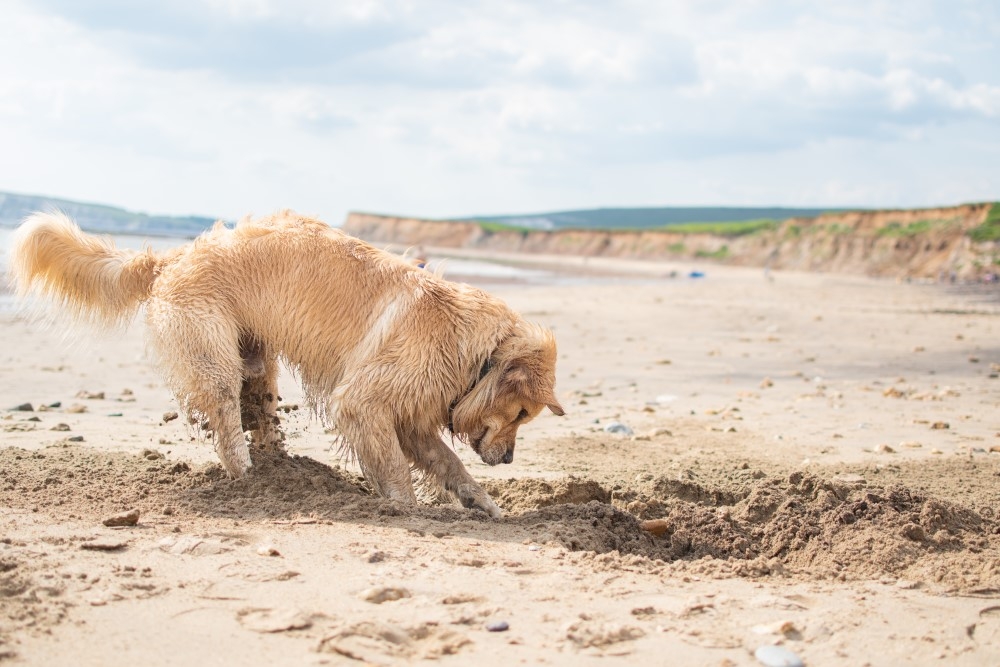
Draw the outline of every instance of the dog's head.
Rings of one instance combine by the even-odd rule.
[[[565,414],[554,393],[555,378],[556,346],[554,336],[547,329],[527,323],[519,323],[512,334],[502,341],[490,358],[491,368],[454,407],[451,424],[452,432],[472,447],[487,464],[512,463],[518,427],[536,417],[546,407],[559,417]]]

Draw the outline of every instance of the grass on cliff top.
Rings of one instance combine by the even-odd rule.
[[[984,221],[981,225],[975,228],[971,229],[968,233],[971,239],[977,242],[996,241],[1000,240],[1000,202],[993,204]]]
[[[905,226],[898,222],[890,222],[885,226],[880,228],[875,232],[877,237],[912,237],[927,232],[933,227],[938,226],[948,221],[924,219],[910,223]]]
[[[755,220],[724,222],[694,222],[669,225],[659,228],[660,231],[672,232],[686,234],[707,234],[719,236],[736,237],[776,229],[778,225],[778,221],[771,219],[757,219]]]
[[[533,231],[539,231],[528,227],[512,225],[497,222],[485,221],[476,221],[480,228],[487,233],[508,232],[515,232],[523,234]]]

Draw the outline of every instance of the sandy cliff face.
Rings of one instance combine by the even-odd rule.
[[[684,234],[657,230],[635,231],[584,230],[531,231],[485,228],[474,222],[450,222],[350,213],[342,229],[355,236],[376,243],[484,249],[496,251],[651,259],[699,259],[738,265],[812,271],[825,271],[905,278],[937,278],[953,274],[960,279],[976,279],[1000,269],[1000,244],[993,242],[974,243],[967,233],[984,222],[992,204],[972,204],[946,208],[847,212],[830,214],[811,219],[789,219],[769,230],[733,237],[705,234]]]

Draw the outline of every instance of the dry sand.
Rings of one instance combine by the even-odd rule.
[[[0,410],[0,659],[31,665],[392,664],[423,660],[451,664],[634,664],[753,665],[758,647],[779,644],[809,665],[1000,664],[1000,453],[1000,303],[997,294],[842,277],[708,267],[705,279],[688,279],[688,267],[631,263],[563,261],[556,284],[494,284],[487,286],[528,317],[554,328],[560,344],[559,392],[567,417],[543,416],[523,429],[513,465],[489,469],[464,447],[459,454],[508,514],[499,522],[452,505],[405,507],[372,497],[355,470],[330,450],[334,437],[308,416],[292,378],[282,377],[289,457],[256,456],[256,473],[238,482],[225,480],[209,445],[181,419],[164,419],[176,406],[143,355],[141,324],[121,336],[71,336],[9,313],[0,314],[0,409],[30,403],[34,411]],[[105,527],[102,520],[138,509],[136,526]],[[631,428],[633,435],[607,433],[612,421]]]

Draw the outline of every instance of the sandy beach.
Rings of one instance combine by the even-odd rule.
[[[492,259],[465,252],[445,274],[486,287],[528,318],[553,328],[559,344],[558,394],[567,416],[544,415],[522,429],[513,465],[487,468],[470,449],[456,445],[463,460],[507,514],[499,522],[452,504],[407,507],[373,497],[350,462],[339,458],[332,434],[310,415],[292,376],[280,380],[288,457],[256,456],[256,474],[236,482],[225,479],[210,444],[184,419],[144,353],[141,321],[122,334],[98,335],[39,322],[10,307],[0,313],[0,659],[27,665],[359,665],[430,661],[453,665],[597,664],[768,665],[754,654],[776,645],[811,665],[1000,665],[1000,292],[843,276],[676,264],[534,258],[529,273],[472,271],[467,263]],[[106,527],[102,521],[135,509],[136,525]]]

